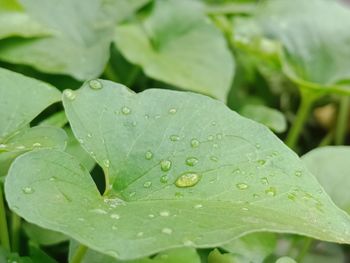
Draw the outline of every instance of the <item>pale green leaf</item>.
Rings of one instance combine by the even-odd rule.
[[[285,256],[286,257],[281,257],[276,260],[276,263],[297,263],[293,258]]]
[[[68,240],[68,237],[58,232],[57,232],[42,228],[36,225],[25,222],[23,225],[23,228],[26,234],[30,239],[32,241],[39,245],[49,246],[52,245],[60,243]]]
[[[109,81],[95,80],[85,84],[83,88],[75,92],[67,90],[63,99],[66,113],[74,133],[86,151],[90,153],[106,173],[108,190],[102,197],[87,170],[74,157],[63,152],[51,150],[40,150],[22,155],[14,161],[5,183],[5,193],[10,208],[27,220],[43,227],[64,233],[95,250],[120,259],[134,259],[167,249],[184,246],[203,247],[218,246],[249,232],[268,231],[295,233],[333,242],[350,243],[350,221],[348,215],[336,207],[298,157],[264,126],[244,118],[233,112],[222,103],[204,96],[192,93],[150,89],[138,94],[132,92],[123,86]]]
[[[215,249],[209,253],[208,258],[208,263],[237,263],[236,258],[235,260],[234,256],[229,253],[222,253],[217,249]]]
[[[302,158],[308,168],[316,177],[325,190],[335,203],[341,208],[350,213],[350,198],[349,191],[350,183],[348,183],[350,178],[350,167],[348,162],[350,161],[350,147],[346,146],[329,146],[315,149],[304,155]]]
[[[154,8],[149,16],[143,21],[134,21],[118,26],[116,31],[115,42],[123,55],[130,61],[142,67],[146,75],[155,79],[165,82],[183,89],[190,90],[210,95],[225,101],[233,78],[234,64],[233,59],[226,45],[224,37],[219,31],[205,16],[201,5],[195,1],[175,0],[155,1]]]

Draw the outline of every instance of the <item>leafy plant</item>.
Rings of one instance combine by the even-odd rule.
[[[348,197],[348,150],[349,82],[349,7],[335,1],[319,0],[306,1],[268,0],[258,4],[252,0],[201,1],[197,0],[136,0],[40,1],[34,0],[18,1],[2,0],[0,6],[0,261],[8,262],[215,263],[250,262],[345,262],[350,250],[350,201]],[[325,105],[333,109],[325,119],[312,116],[313,108]],[[317,147],[334,143],[342,146]],[[301,159],[293,150],[303,154]]]

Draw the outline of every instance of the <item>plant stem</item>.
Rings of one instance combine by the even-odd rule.
[[[15,252],[19,252],[20,237],[21,219],[17,214],[13,213],[11,215],[11,239],[12,251]]]
[[[298,109],[298,111],[295,119],[287,136],[286,140],[286,144],[292,149],[294,149],[299,138],[301,132],[303,128],[313,104],[315,100],[316,100],[320,97],[320,93],[317,93],[312,91],[308,91],[308,90],[301,87],[300,89],[301,95],[301,103]]]
[[[349,110],[350,102],[349,97],[345,96],[342,96],[340,100],[340,104],[337,121],[336,128],[335,140],[335,144],[340,145],[344,144],[345,139],[347,130],[349,115]]]
[[[324,137],[319,144],[318,147],[321,147],[326,146],[331,144],[334,138],[334,129],[333,129],[329,131]]]
[[[303,246],[299,253],[299,254],[296,259],[296,262],[301,263],[303,259],[309,250],[313,242],[313,239],[309,237],[305,237]]]
[[[7,223],[5,206],[4,202],[2,186],[0,183],[0,243],[4,249],[10,251],[10,245],[8,229]]]
[[[84,257],[88,248],[85,246],[81,244],[80,244],[76,251],[75,252],[70,263],[80,263],[81,261]]]

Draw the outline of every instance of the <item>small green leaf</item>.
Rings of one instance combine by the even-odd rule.
[[[60,233],[56,232],[46,229],[40,227],[36,225],[25,222],[23,225],[23,228],[26,234],[30,239],[30,240],[35,242],[36,244],[41,245],[48,246],[60,243],[68,240],[68,237]]]
[[[283,114],[279,111],[275,109],[262,105],[257,105],[250,104],[243,106],[239,111],[239,113],[245,117],[249,118],[265,125],[271,129],[271,130],[276,132],[279,133],[286,131],[287,125],[286,119]]]
[[[235,262],[263,262],[266,257],[273,253],[276,247],[277,243],[276,235],[272,233],[252,233],[254,234],[249,234],[238,239],[232,241],[221,247],[226,250],[232,254],[236,260]]]
[[[64,111],[60,111],[55,113],[41,122],[40,121],[40,125],[48,126],[52,126],[61,128],[65,126],[68,122],[68,121],[65,115]]]
[[[172,248],[184,246],[207,247],[220,245],[249,232],[270,231],[294,233],[334,242],[350,243],[350,217],[334,205],[313,176],[304,166],[300,159],[264,126],[244,118],[233,112],[222,103],[201,95],[185,92],[149,89],[137,95],[123,86],[109,81],[95,80],[86,84],[78,91],[64,91],[64,107],[74,133],[85,150],[90,153],[103,169],[107,180],[107,192],[101,196],[87,169],[68,153],[52,150],[39,150],[22,155],[13,162],[5,183],[5,192],[9,207],[28,221],[49,229],[64,233],[93,249],[119,259],[134,259]]]
[[[237,263],[236,258],[235,260],[234,256],[229,253],[222,253],[217,249],[215,249],[209,253],[208,258],[208,263]]]
[[[350,213],[349,181],[350,168],[348,163],[350,159],[350,147],[346,146],[329,146],[315,149],[304,155],[302,158],[308,168],[316,177],[325,190],[331,197],[334,202],[341,208]]]
[[[53,87],[47,84],[42,82],[2,68],[0,68],[0,144],[8,136],[24,127],[42,111],[51,104],[60,100],[61,93]]]
[[[210,95],[225,101],[229,91],[234,71],[234,63],[231,55],[226,45],[225,40],[221,33],[209,21],[205,16],[201,5],[195,1],[173,0],[166,0],[162,1],[155,1],[154,8],[149,16],[142,22],[135,22],[125,23],[117,27],[115,42],[123,55],[130,61],[142,67],[146,75],[153,78],[181,88],[190,90]]]

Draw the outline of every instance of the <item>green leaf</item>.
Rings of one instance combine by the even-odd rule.
[[[286,131],[287,125],[286,119],[285,118],[283,114],[279,111],[275,109],[262,105],[257,105],[250,104],[243,106],[239,111],[240,114],[246,117],[261,123],[265,125],[271,129],[271,130],[276,132],[279,133]]]
[[[203,13],[202,6],[194,1],[176,0],[155,1],[154,8],[149,16],[142,21],[136,21],[119,25],[116,31],[115,42],[123,55],[130,61],[142,67],[146,75],[155,79],[165,82],[183,89],[186,89],[210,95],[225,101],[228,94],[233,76],[234,64],[232,57],[226,45],[224,37],[209,21]]]
[[[64,150],[67,144],[67,135],[62,129],[48,126],[38,126],[33,128],[23,129],[13,134],[9,137],[2,141],[0,145],[0,176],[4,176],[7,172],[9,167],[14,159],[18,156],[28,151],[43,148],[49,148],[61,150]]]
[[[61,128],[65,126],[68,122],[68,121],[65,115],[64,111],[60,111],[55,113],[41,122],[40,121],[40,125],[48,126],[52,126]]]
[[[122,261],[116,259],[107,255],[99,253],[90,249],[86,253],[84,257],[80,263],[93,263],[97,262],[110,263],[183,263],[201,263],[200,259],[195,249],[191,248],[178,248],[167,251],[164,251],[151,258],[148,257],[134,260]],[[77,248],[78,243],[73,241],[70,244],[69,256],[71,258]]]
[[[2,143],[5,138],[15,132],[25,127],[42,111],[51,104],[60,100],[61,93],[53,87],[47,84],[31,78],[0,68],[0,143]]]
[[[92,80],[77,91],[65,91],[63,100],[66,113],[74,133],[86,151],[90,153],[103,169],[107,179],[107,190],[104,196],[100,195],[88,171],[74,157],[63,152],[51,150],[40,150],[22,155],[13,162],[5,183],[5,192],[9,207],[28,221],[49,229],[64,233],[93,249],[120,259],[134,259],[167,249],[184,246],[207,247],[221,245],[248,232],[269,231],[295,233],[333,242],[350,243],[349,216],[334,205],[313,176],[304,166],[299,158],[265,127],[242,117],[228,109],[224,104],[204,96],[192,93],[150,89],[136,95],[123,86],[109,81]]]
[[[39,20],[54,32],[52,36],[43,38],[27,39],[8,39],[1,42],[0,59],[13,63],[23,64],[32,66],[41,71],[51,73],[67,74],[72,76],[79,80],[83,80],[95,77],[101,74],[108,59],[109,55],[109,46],[112,41],[115,22],[129,16],[133,10],[131,4],[124,0],[111,1],[101,0],[62,0],[59,5],[53,0],[43,2],[39,0],[23,0],[21,3],[31,16]],[[134,6],[139,6],[135,2]]]
[[[52,32],[44,26],[40,24],[27,14],[26,14],[21,6],[14,0],[1,0],[0,3],[0,39],[17,36],[22,37],[32,37],[47,36],[51,34]]]
[[[302,263],[333,263],[346,262],[346,259],[341,247],[335,244],[323,242],[321,242],[315,246],[312,250],[307,253],[303,259]]]
[[[244,262],[263,262],[266,257],[273,253],[276,247],[277,243],[276,235],[272,233],[252,233],[254,234],[249,234],[238,239],[234,240],[227,244],[222,247],[232,254],[237,262],[243,263]]]
[[[325,190],[331,197],[334,202],[341,208],[350,214],[350,205],[349,186],[348,182],[349,178],[350,170],[348,163],[350,159],[350,147],[346,146],[329,146],[315,149],[304,155],[302,158],[305,164],[308,168],[316,177]]]
[[[30,239],[30,240],[35,242],[37,244],[41,245],[48,246],[60,243],[68,240],[68,237],[60,233],[56,232],[46,229],[40,227],[36,225],[25,222],[23,225],[23,228],[26,234]]]
[[[209,253],[208,258],[208,263],[237,263],[236,258],[235,260],[234,256],[229,253],[222,253],[217,249],[215,249]]]
[[[286,257],[281,257],[277,259],[276,263],[296,263],[296,262],[293,258],[285,256]]]
[[[257,11],[254,19],[261,29],[265,36],[278,40],[283,44],[284,52],[283,60],[285,72],[293,79],[302,85],[317,88],[322,88],[326,87],[332,90],[342,90],[349,93],[348,88],[335,85],[342,81],[346,81],[350,79],[350,52],[348,45],[350,38],[350,33],[348,29],[350,26],[350,11],[344,6],[336,1],[318,0],[303,1],[305,0],[287,1],[272,0],[264,2]]]
[[[11,263],[15,262],[20,263],[32,263],[33,261],[28,257],[21,257],[16,253],[11,253],[7,251],[0,246],[0,262],[3,263],[7,262]]]

